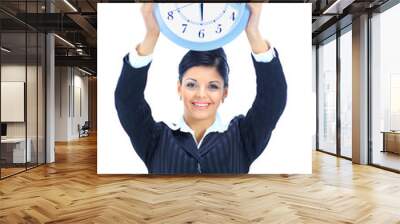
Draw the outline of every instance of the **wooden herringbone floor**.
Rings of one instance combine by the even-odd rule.
[[[351,162],[318,152],[313,152],[313,175],[245,175],[238,177],[229,176],[193,177],[168,177],[134,176],[123,175],[117,176],[97,176],[96,171],[96,137],[89,137],[79,141],[56,145],[56,163],[40,167],[4,180],[0,181],[0,223],[185,223],[355,223],[400,223],[400,175],[368,166],[351,165]]]

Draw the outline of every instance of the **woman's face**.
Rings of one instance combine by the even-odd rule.
[[[227,88],[224,88],[224,83],[223,79],[218,72],[215,67],[203,66],[195,66],[187,70],[184,74],[182,79],[182,83],[178,82],[178,93],[183,101],[185,117],[191,120],[214,120],[216,115],[217,110],[220,104],[227,95]]]

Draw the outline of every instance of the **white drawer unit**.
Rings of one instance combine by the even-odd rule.
[[[20,163],[31,162],[31,156],[32,158],[31,150],[32,142],[30,138],[27,139],[26,143],[25,142],[25,138],[8,138],[6,139],[2,139],[1,141],[2,147],[4,147],[8,150],[12,151],[12,163]],[[25,149],[25,145],[27,142],[26,152]]]

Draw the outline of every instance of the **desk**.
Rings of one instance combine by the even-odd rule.
[[[385,131],[380,133],[383,133],[383,152],[390,152],[400,154],[400,131]]]
[[[5,139],[1,139],[1,143],[2,151],[1,153],[2,157],[7,161],[5,162],[14,163],[20,163],[31,162],[31,146],[32,142],[30,138],[27,138],[27,146],[26,155],[25,152],[25,138],[7,138]]]

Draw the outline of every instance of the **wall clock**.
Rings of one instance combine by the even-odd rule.
[[[245,28],[250,14],[248,9],[246,3],[157,3],[154,8],[154,14],[159,25],[161,32],[168,38],[175,43],[185,48],[201,51],[205,51],[215,49],[221,47],[236,38]]]

